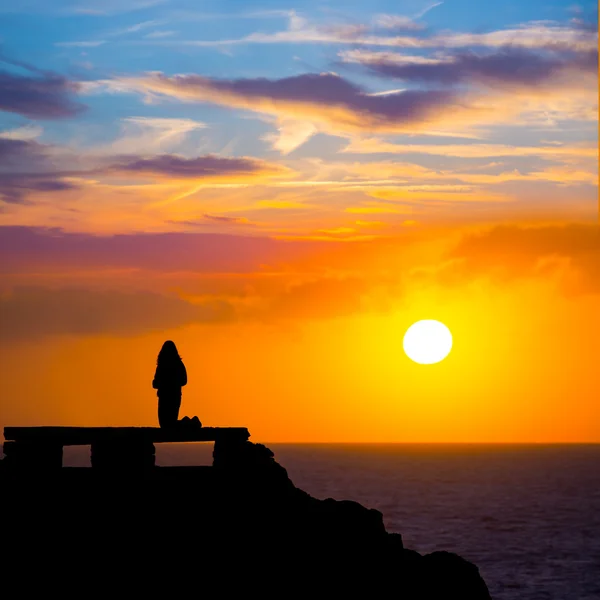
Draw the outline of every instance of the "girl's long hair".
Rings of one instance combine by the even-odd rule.
[[[181,361],[181,358],[176,347],[175,343],[169,340],[165,341],[158,355],[157,360],[157,365],[172,364]]]

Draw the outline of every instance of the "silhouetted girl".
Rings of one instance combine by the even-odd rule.
[[[187,383],[187,375],[186,370],[173,341],[165,341],[158,355],[156,371],[153,382],[153,388],[157,389],[158,403],[158,420],[161,428],[176,426],[181,403],[182,389]]]

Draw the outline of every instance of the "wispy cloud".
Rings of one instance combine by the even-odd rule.
[[[107,43],[112,39],[126,37],[132,34],[136,34],[149,28],[158,26],[164,24],[165,20],[147,20],[141,22],[135,23],[129,26],[117,29],[106,31],[98,35],[98,39],[92,40],[83,40],[56,42],[54,46],[61,47],[76,47],[86,48],[98,47]]]
[[[343,63],[353,63],[366,65],[373,64],[378,64],[384,61],[391,64],[401,65],[418,64],[439,64],[445,61],[438,57],[434,58],[418,55],[409,55],[398,52],[382,51],[375,51],[363,49],[341,50],[338,54]],[[452,61],[449,56],[444,60]]]
[[[43,128],[36,124],[29,124],[17,128],[0,132],[0,138],[15,140],[34,140],[41,136],[43,132]]]
[[[115,30],[109,34],[112,37],[120,36],[138,32],[148,28],[163,24],[165,22],[161,20],[149,20],[137,23],[122,29]]]
[[[220,222],[221,223],[246,224],[250,223],[248,219],[243,217],[236,217],[220,215],[207,214],[203,214],[203,218],[212,221]]]
[[[145,35],[146,38],[151,39],[161,39],[175,35],[178,32],[171,30],[158,30],[149,33]]]
[[[567,78],[575,84],[582,74],[598,74],[598,52],[594,51],[565,55],[558,53],[549,56],[521,48],[506,48],[491,53],[481,54],[470,52],[463,52],[437,59],[417,60],[413,56],[409,60],[403,56],[395,57],[389,53],[381,53],[367,52],[362,58],[360,51],[355,51],[350,55],[342,55],[347,60],[361,64],[372,72],[384,77],[402,80],[448,85],[472,82],[490,86],[506,85],[510,86],[533,87]]]
[[[181,149],[190,133],[207,128],[206,124],[192,119],[182,118],[164,118],[133,116],[122,119],[121,124],[121,133],[119,137],[104,145],[95,145],[87,151],[96,154],[108,155],[121,154],[150,154],[164,152],[172,152]]]
[[[67,7],[66,11],[78,14],[93,16],[106,16],[120,14],[142,10],[166,3],[168,0],[77,0]]]
[[[431,4],[430,4],[420,11],[413,17],[417,19],[421,18],[430,11],[437,7],[445,3],[441,1],[439,2],[435,2]]]
[[[597,49],[598,38],[597,33],[593,28],[584,28],[571,23],[567,25],[553,22],[530,22],[504,29],[480,33],[446,32],[421,36],[409,35],[382,35],[370,25],[334,25],[313,24],[293,11],[289,18],[287,29],[270,33],[255,32],[243,37],[217,40],[208,40],[146,41],[155,44],[207,47],[214,47],[243,44],[278,44],[293,43],[346,44],[418,49],[480,47],[501,48],[507,46],[527,48],[542,48],[578,51],[592,51]]]
[[[424,29],[424,25],[415,21],[411,17],[397,15],[383,14],[379,14],[373,20],[374,26],[385,29],[405,31],[416,31]]]
[[[265,134],[262,139],[272,144],[273,149],[280,151],[283,155],[288,154],[302,145],[312,137],[318,131],[316,126],[310,122],[284,118],[277,119],[277,132],[273,133]]]
[[[86,48],[97,47],[102,45],[106,43],[106,40],[83,40],[79,41],[55,42],[55,46],[60,47],[65,47]]]
[[[372,153],[405,154],[424,154],[438,156],[447,156],[465,158],[535,156],[541,156],[558,158],[568,156],[594,158],[598,153],[596,145],[586,144],[553,145],[549,146],[518,146],[499,144],[396,144],[373,138],[352,140],[341,152],[348,153],[368,154]]]

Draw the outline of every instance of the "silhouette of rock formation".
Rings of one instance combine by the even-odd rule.
[[[74,590],[80,596],[94,595],[108,589],[112,594],[191,595],[294,598],[304,596],[312,598],[396,598],[406,600],[490,600],[489,592],[475,565],[452,553],[438,552],[423,556],[403,547],[401,535],[386,532],[381,513],[352,501],[319,500],[296,488],[269,448],[246,441],[228,444],[215,442],[213,467],[157,467],[150,469],[96,469],[66,468],[35,472],[19,469],[0,460],[0,487],[2,491],[3,589],[11,589],[11,583],[30,593]],[[25,568],[31,577],[19,575]]]

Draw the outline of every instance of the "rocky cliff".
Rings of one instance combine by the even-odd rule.
[[[2,492],[3,589],[42,593],[74,591],[83,596],[94,596],[102,592],[182,595],[189,594],[212,597],[263,596],[283,598],[308,597],[387,597],[408,600],[490,600],[489,592],[475,565],[452,553],[440,552],[423,555],[403,547],[401,535],[386,532],[381,513],[351,501],[318,500],[296,487],[268,448],[247,441],[231,446],[215,445],[213,467],[156,467],[143,471],[102,472],[96,469],[61,469],[52,473],[18,470],[0,466],[0,488]]]

